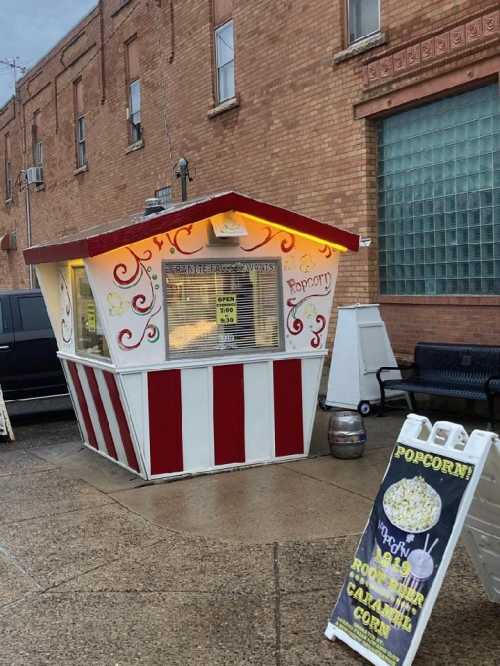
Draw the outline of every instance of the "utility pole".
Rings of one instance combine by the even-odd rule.
[[[14,97],[16,94],[17,73],[18,71],[22,74],[26,73],[27,68],[19,64],[19,55],[10,59],[12,60],[0,58],[0,63],[11,68],[13,76],[14,92]]]

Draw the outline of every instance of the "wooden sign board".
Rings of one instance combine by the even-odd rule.
[[[414,658],[473,499],[492,445],[497,446],[498,438],[494,433],[475,430],[470,437],[460,425],[440,421],[432,427],[426,418],[410,414],[403,426],[378,493],[370,516],[325,633],[329,639],[340,638],[376,666],[409,666]],[[500,520],[498,538],[500,544]]]

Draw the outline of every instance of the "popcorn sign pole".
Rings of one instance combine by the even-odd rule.
[[[340,638],[376,666],[409,666],[414,658],[461,531],[492,444],[498,440],[494,433],[475,430],[469,438],[461,425],[438,421],[433,428],[426,418],[410,414],[404,424],[346,579],[325,633],[328,639]]]

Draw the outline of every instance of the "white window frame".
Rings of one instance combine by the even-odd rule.
[[[235,98],[236,94],[236,82],[235,59],[234,36],[234,20],[231,18],[215,28],[214,35],[215,56],[216,74],[216,84],[217,104],[221,104],[229,101]],[[219,34],[229,26],[231,24],[233,39],[233,58],[222,65],[219,62],[219,50],[218,46],[219,42]],[[233,82],[232,80],[233,94],[224,98],[221,96],[220,73],[223,68],[230,64],[231,62],[233,66]]]
[[[33,147],[33,155],[34,165],[39,167],[43,167],[43,143],[41,140],[37,140]]]
[[[83,167],[87,165],[86,146],[86,127],[85,118],[84,114],[79,114],[76,118],[76,133],[77,155],[77,167],[79,168]]]
[[[10,153],[11,149],[12,150],[10,142],[10,136],[7,134],[5,137],[4,149],[5,153],[4,167],[5,171],[5,201],[11,201],[13,197],[12,165]],[[9,146],[9,151],[7,150]]]
[[[5,164],[5,179],[6,197],[6,201],[11,201],[13,197],[13,190],[12,171],[12,167],[10,159],[6,159]]]
[[[140,77],[129,82],[128,87],[128,116],[130,131],[130,141],[132,145],[142,140],[143,132],[141,119],[142,97],[141,82]],[[139,102],[138,109],[133,110],[132,103],[133,98],[132,91],[133,86],[137,84],[138,85],[139,95]],[[138,116],[138,122],[134,122],[134,117]]]
[[[381,0],[377,0],[378,6],[378,25],[376,29],[371,32],[351,40],[351,18],[350,14],[351,8],[351,4],[352,0],[346,0],[347,10],[347,28],[348,46],[358,43],[380,32],[381,18]]]
[[[34,166],[43,167],[43,142],[39,136],[39,128],[36,120],[40,117],[40,112],[38,109],[33,115],[32,137],[33,141],[32,146],[32,154]]]

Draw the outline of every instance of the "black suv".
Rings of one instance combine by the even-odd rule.
[[[0,291],[0,383],[5,401],[46,397],[56,395],[67,394],[68,390],[59,360],[56,355],[57,345],[40,290],[21,290],[17,291]]]

